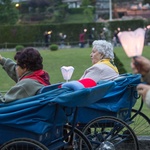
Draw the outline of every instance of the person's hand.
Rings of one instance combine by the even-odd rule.
[[[137,87],[138,94],[142,96],[143,98],[144,101],[147,93],[150,89],[150,85],[143,84],[139,84]]]
[[[133,73],[139,73],[143,75],[147,74],[150,70],[150,60],[142,56],[138,56],[138,57],[133,58],[131,63],[131,67],[133,71]]]
[[[1,61],[3,57],[0,55],[0,61]]]

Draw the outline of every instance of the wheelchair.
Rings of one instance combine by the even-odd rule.
[[[48,86],[41,89],[37,95],[27,98],[22,99],[8,103],[1,103],[0,106],[1,107],[0,112],[0,147],[1,150],[66,150],[70,149],[75,150],[92,150],[92,146],[89,140],[83,133],[83,132],[76,128],[77,116],[79,108],[86,107],[99,100],[100,97],[104,97],[115,85],[113,81],[109,81],[91,88],[84,89],[73,91],[67,88],[58,88],[59,84]],[[68,119],[71,115],[72,120],[70,123]]]
[[[116,150],[136,150],[143,149],[139,143],[139,139],[143,136],[150,135],[150,120],[145,114],[141,112],[143,106],[143,102],[141,99],[141,105],[139,108],[139,110],[133,109],[133,107],[139,98],[136,90],[136,86],[140,83],[140,75],[124,74],[118,78],[113,81],[117,84],[110,92],[101,99],[95,103],[87,107],[80,108],[78,112],[77,118],[79,126],[78,128],[87,136],[91,143],[94,150],[102,149],[109,150],[109,149]]]
[[[92,145],[92,149],[106,149],[104,150],[110,149],[114,149],[118,150],[129,149],[127,150],[133,149],[137,150],[142,148],[139,141],[142,136],[150,135],[150,119],[141,111],[143,106],[143,102],[141,99],[141,105],[138,110],[132,109],[139,97],[136,90],[137,83],[138,85],[141,81],[140,82],[141,75],[126,74],[122,74],[115,80],[113,82],[115,85],[113,89],[106,95],[102,98],[98,93],[99,100],[89,106],[85,107],[78,108],[76,125],[78,129],[82,131],[88,138]],[[61,84],[56,84],[52,87],[56,88]],[[97,84],[99,85],[103,84],[103,80]],[[72,117],[69,117],[69,122],[72,122]],[[44,91],[48,91],[48,88],[45,88]],[[82,101],[87,98],[83,97]],[[104,91],[102,89],[101,93]]]

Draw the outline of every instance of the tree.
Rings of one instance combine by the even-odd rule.
[[[64,20],[66,16],[66,14],[67,4],[64,4],[60,5],[56,7],[55,8],[55,12],[54,10],[53,17],[54,21],[58,23],[62,23]]]
[[[91,1],[91,5],[95,6],[96,2],[96,0],[89,0]]]
[[[144,0],[143,3],[144,4],[148,4],[146,3],[150,4],[150,0]]]
[[[11,0],[1,0],[0,3],[0,24],[15,24],[18,20],[19,17],[19,13],[15,6],[12,2]]]
[[[28,3],[30,4],[28,5],[34,8],[38,7],[42,7],[49,6],[50,5],[50,1],[48,0],[30,0]]]
[[[89,22],[92,22],[94,19],[93,15],[93,11],[92,8],[87,8],[89,7],[85,8],[83,12],[84,12],[85,16],[87,16]]]
[[[86,6],[90,5],[90,0],[82,0],[82,6],[88,7]]]

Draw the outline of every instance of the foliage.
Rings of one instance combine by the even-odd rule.
[[[150,4],[150,0],[143,0],[143,4],[148,4],[146,3]]]
[[[63,22],[66,16],[67,5],[65,4],[61,4],[63,5],[59,5],[59,6],[55,8],[55,10],[53,14],[53,18],[54,22],[59,23]]]
[[[25,47],[22,45],[18,45],[15,47],[16,51],[20,51]]]
[[[18,21],[19,13],[17,9],[16,7],[15,9],[15,5],[10,1],[12,0],[1,0],[0,7],[0,24],[9,24],[13,25],[14,24]]]
[[[90,0],[82,0],[82,6],[86,6],[90,5]]]
[[[58,23],[62,22],[66,14],[66,9],[67,4],[63,4],[61,0],[56,0],[58,1],[52,0],[29,0],[25,2],[20,2],[21,7],[20,8],[21,17],[20,18],[22,24],[27,23],[37,23],[37,21],[40,22],[44,23],[46,19],[46,22],[53,22]]]
[[[90,8],[88,7],[84,9],[84,13],[87,18],[88,21],[89,19],[89,23],[90,22],[94,20],[93,15],[93,10]]]
[[[59,50],[58,49],[58,45],[54,44],[51,44],[50,46],[50,50],[53,51]]]
[[[96,2],[96,0],[90,0],[92,5],[95,6]]]
[[[123,64],[120,60],[116,55],[114,52],[114,62],[117,68],[118,68],[119,74],[122,74],[127,73],[126,69],[125,69]]]
[[[49,0],[29,0],[28,4],[29,6],[34,8],[39,7],[46,7],[47,5],[51,5],[50,4]]]
[[[129,20],[117,21],[113,21],[109,22],[109,29],[111,32],[112,34],[119,26],[121,29],[121,31],[125,31],[126,30],[127,32],[128,28],[131,28],[131,30],[134,30],[140,27],[143,28],[144,28],[145,25],[147,21],[145,21],[142,19],[137,19],[135,20]]]
[[[69,8],[68,11],[69,14],[80,14],[81,15],[83,13],[84,9],[85,8],[81,7],[79,8]]]
[[[0,39],[1,43],[0,47],[5,47],[6,43],[8,48],[14,48],[16,45],[16,43],[20,45],[31,46],[42,46],[42,43],[44,43],[44,32],[47,31],[52,31],[50,42],[53,43],[59,44],[60,40],[59,35],[60,32],[68,36],[66,37],[65,41],[65,44],[76,45],[79,43],[79,35],[83,29],[87,28],[86,37],[85,39],[87,44],[89,36],[92,28],[94,28],[93,35],[94,35],[94,39],[100,39],[100,35],[101,31],[103,28],[107,28],[109,30],[105,30],[106,34],[106,40],[111,40],[114,32],[119,26],[121,29],[121,31],[128,30],[129,26],[133,28],[131,29],[134,30],[140,27],[143,28],[147,23],[146,21],[140,20],[135,20],[117,21],[113,21],[106,23],[91,23],[87,22],[86,17],[86,15],[83,19],[80,14],[74,17],[74,21],[80,21],[80,23],[70,22],[58,24],[48,24],[26,25],[22,25],[4,26],[0,26]],[[75,18],[77,18],[80,20],[75,20]]]

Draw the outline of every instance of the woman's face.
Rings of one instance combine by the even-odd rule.
[[[19,78],[28,70],[25,68],[24,69],[22,68],[18,65],[16,65],[16,71]]]
[[[90,55],[92,62],[92,64],[94,64],[101,60],[103,58],[103,54],[99,53],[98,50],[97,50],[93,48],[91,54]]]

